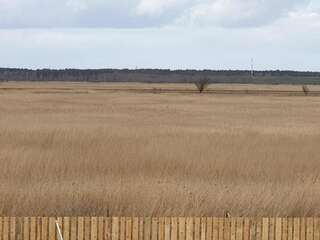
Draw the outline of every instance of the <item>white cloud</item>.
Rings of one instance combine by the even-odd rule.
[[[89,2],[87,1],[72,0],[68,0],[66,3],[66,6],[76,12],[78,12],[83,11],[88,9]]]
[[[131,13],[136,6],[138,0],[63,0],[10,0],[10,3],[6,0],[1,0],[0,15],[0,28],[45,28],[49,27],[64,28],[64,27],[69,28],[75,27],[79,28],[84,27],[108,27],[112,28],[125,27],[133,27],[142,26],[142,22],[134,16]]]
[[[137,13],[140,15],[150,15],[148,16],[157,15],[161,15],[165,13],[167,11],[178,8],[183,8],[190,4],[191,0],[141,0],[138,5],[137,8]]]
[[[60,28],[69,27],[96,27],[119,28],[134,28],[157,27],[166,25],[170,25],[178,21],[183,22],[183,24],[212,25],[226,27],[245,27],[260,26],[266,24],[271,23],[280,18],[285,17],[290,13],[306,7],[312,0],[200,0],[0,0],[0,28],[13,28],[56,27]],[[317,3],[312,5],[319,6]]]
[[[280,18],[285,17],[292,11],[296,11],[297,7],[304,8],[311,2],[307,0],[235,0],[208,0],[193,6],[188,16],[182,17],[183,21],[188,21],[194,24],[211,24],[226,27],[252,27],[264,25],[272,22]]]

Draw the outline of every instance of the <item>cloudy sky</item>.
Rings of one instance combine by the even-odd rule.
[[[211,69],[250,69],[250,58],[254,58],[255,69],[284,69],[320,71],[320,0],[314,0],[0,0],[0,67],[57,68],[130,68]]]

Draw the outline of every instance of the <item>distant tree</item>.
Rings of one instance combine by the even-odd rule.
[[[199,93],[203,93],[203,92],[207,87],[210,83],[208,78],[201,78],[199,79],[195,82],[195,84],[196,86],[199,92]]]
[[[309,94],[310,90],[307,85],[303,85],[302,88],[303,91],[306,96]]]

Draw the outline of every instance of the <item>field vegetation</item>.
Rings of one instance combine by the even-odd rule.
[[[309,94],[305,96],[300,86],[280,86],[226,85],[208,86],[217,89],[265,89],[302,91],[300,96],[281,95],[231,94],[166,93],[156,94],[147,92],[113,91],[107,88],[144,88],[143,84],[88,84],[58,83],[43,84],[29,83],[2,83],[0,87],[0,215],[28,216],[35,215],[72,215],[181,216],[223,216],[227,212],[234,216],[320,216],[320,97]],[[147,85],[151,89],[180,89],[182,85]],[[318,87],[307,89],[311,92]]]

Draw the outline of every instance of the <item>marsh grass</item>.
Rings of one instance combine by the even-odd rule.
[[[320,184],[319,180],[320,166],[319,154],[320,130],[320,99],[312,96],[305,98],[298,97],[246,96],[228,95],[200,97],[194,94],[135,94],[131,93],[85,94],[34,94],[27,92],[0,93],[0,214],[17,216],[46,215],[79,215],[194,216],[224,216],[227,211],[233,216],[320,216]]]

